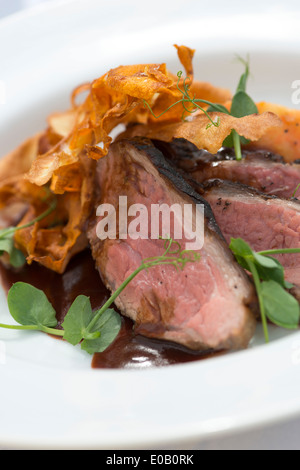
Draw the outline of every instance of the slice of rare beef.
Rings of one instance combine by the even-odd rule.
[[[231,238],[242,238],[256,251],[262,251],[271,249],[294,248],[300,248],[300,203],[299,199],[288,200],[266,195],[250,187],[236,183],[218,180],[212,180],[201,186],[197,186],[200,192],[210,204],[217,222],[220,227],[225,238],[229,244]],[[300,254],[285,254],[275,256],[284,266],[286,280],[300,287]]]
[[[294,194],[300,197],[300,188],[295,192],[300,182],[300,164],[296,162],[292,163],[285,163],[283,157],[262,149],[247,150],[243,149],[242,153],[243,157],[241,161],[237,161],[233,149],[226,148],[222,149],[214,155],[204,150],[200,150],[193,144],[183,139],[178,139],[169,144],[155,140],[155,145],[162,150],[167,159],[171,161],[179,169],[183,171],[196,181],[200,183],[204,182],[210,179],[218,179],[238,182],[255,188],[264,193],[284,198],[291,198]]]
[[[123,314],[135,321],[135,332],[149,337],[171,341],[184,345],[193,350],[232,350],[247,347],[255,329],[255,316],[251,310],[256,308],[257,304],[252,282],[236,262],[217,226],[210,207],[165,160],[161,152],[145,139],[119,141],[111,145],[108,155],[98,162],[97,177],[99,188],[99,197],[97,204],[110,204],[118,209],[119,196],[127,197],[128,208],[135,204],[142,204],[150,215],[152,204],[166,204],[170,207],[175,203],[180,205],[189,204],[195,208],[197,203],[205,205],[204,231],[204,247],[199,251],[201,258],[199,262],[188,263],[182,272],[171,265],[157,266],[142,272],[126,287],[116,301],[117,306]],[[97,237],[96,228],[101,218],[97,217],[91,224],[89,238],[93,256],[104,284],[112,291],[116,290],[127,277],[137,268],[145,258],[161,255],[163,251],[163,241],[159,239],[152,239],[149,232],[144,238],[133,239],[129,237],[120,239],[118,231],[116,239],[101,240]],[[183,249],[187,240],[178,240]]]

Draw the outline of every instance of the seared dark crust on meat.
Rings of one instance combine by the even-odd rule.
[[[228,196],[236,195],[236,197],[242,196],[255,197],[260,199],[264,201],[278,201],[281,199],[274,195],[269,195],[262,192],[250,186],[241,183],[218,179],[212,179],[206,181],[201,184],[195,184],[198,189],[200,195],[201,193],[205,197],[209,191],[217,188],[228,191]],[[290,200],[295,204],[300,206],[300,201],[296,197]],[[286,204],[286,201],[282,199],[282,204]]]
[[[208,203],[188,182],[165,158],[163,153],[153,146],[152,142],[148,139],[142,137],[138,137],[133,140],[127,140],[130,144],[135,146],[139,150],[146,151],[153,164],[159,171],[159,172],[171,182],[175,188],[185,194],[192,199],[195,204],[204,204],[205,215],[209,224],[209,227],[213,230],[223,239],[224,239],[222,232],[216,222],[211,208]]]
[[[210,179],[218,179],[239,182],[246,185],[251,186],[267,194],[276,195],[283,198],[291,198],[300,181],[300,166],[296,163],[286,163],[282,156],[270,152],[262,149],[242,149],[242,161],[236,161],[234,150],[226,148],[220,150],[217,154],[213,155],[206,151],[197,149],[194,145],[183,139],[176,139],[170,144],[154,140],[154,144],[163,152],[165,156],[172,165],[198,183],[202,183]],[[300,189],[296,191],[296,195],[300,198]]]
[[[236,161],[236,156],[233,148],[223,148],[215,154],[213,154],[203,149],[199,149],[192,143],[184,139],[175,139],[170,143],[164,142],[156,140],[152,140],[155,146],[160,149],[168,160],[173,160],[174,162],[182,160],[190,160],[193,164],[195,168],[201,166],[201,164],[208,164],[226,161]],[[244,160],[257,159],[264,160],[268,162],[287,164],[282,156],[263,149],[252,149],[242,148],[242,157]],[[300,160],[295,162],[299,164]]]

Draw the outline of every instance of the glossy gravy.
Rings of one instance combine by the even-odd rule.
[[[7,269],[0,262],[0,272],[2,285],[7,293],[13,283],[20,281],[28,283],[44,291],[57,313],[57,318],[59,325],[63,322],[65,316],[70,306],[76,297],[81,294],[90,298],[93,309],[98,309],[106,302],[110,294],[103,284],[95,267],[90,252],[86,251],[74,257],[63,275],[57,274],[35,263],[18,271]],[[92,368],[111,368],[136,369],[165,366],[205,359],[214,355],[216,353],[206,354],[194,353],[185,348],[166,341],[148,339],[134,333],[134,324],[130,319],[123,317],[121,330],[116,340],[103,353],[95,354],[92,359]]]

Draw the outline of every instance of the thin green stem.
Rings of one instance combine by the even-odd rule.
[[[40,330],[42,332],[56,336],[63,337],[64,335],[64,330],[59,330],[54,328],[50,328],[42,326],[41,325]]]
[[[177,88],[183,96],[182,98],[168,107],[168,108],[158,115],[155,115],[151,107],[147,101],[143,99],[144,106],[146,106],[152,115],[157,119],[158,119],[166,113],[175,106],[181,103],[185,111],[191,114],[193,114],[197,109],[201,110],[215,127],[219,127],[219,122],[214,122],[208,113],[200,106],[196,103],[201,103],[206,104],[214,108],[216,111],[224,113],[224,109],[220,107],[216,104],[210,102],[206,100],[191,98],[189,94],[189,87],[186,83],[186,78],[184,81],[184,90],[180,90],[179,83],[181,77],[181,73],[178,77]],[[189,103],[193,105],[195,109],[188,109],[184,103]]]
[[[34,325],[12,325],[0,324],[0,328],[15,330],[25,330],[40,331],[53,335],[62,337],[64,335],[64,331],[62,330],[58,330],[53,328],[49,328],[44,326]]]
[[[261,316],[264,334],[266,343],[269,343],[269,337],[267,319],[264,305],[261,294],[261,285],[259,276],[257,270],[253,261],[248,258],[246,258],[247,263],[249,267],[250,272],[252,273],[255,286],[259,302]]]
[[[87,332],[91,332],[91,331],[101,316],[114,302],[119,295],[134,278],[138,274],[145,268],[142,264],[141,266],[134,271],[120,286],[111,296],[107,301],[100,309],[94,317],[93,319],[87,328]]]
[[[295,189],[292,195],[292,198],[295,198],[297,192],[300,186],[300,182]]]
[[[36,331],[39,330],[39,327],[35,325],[12,325],[0,324],[0,328],[10,329],[15,330],[32,330]]]
[[[241,144],[240,137],[236,131],[234,129],[233,132],[233,140],[235,152],[236,158],[236,160],[241,161],[242,159]]]
[[[144,105],[148,108],[152,115],[157,119],[158,119],[162,116],[172,108],[180,103],[182,103],[182,99],[180,99],[180,100],[174,103],[165,110],[160,114],[156,116],[148,102],[145,100],[143,100]]]
[[[259,255],[266,256],[271,256],[277,254],[285,254],[300,253],[300,248],[288,248],[284,249],[274,249],[258,252]]]
[[[201,102],[201,103],[206,104],[213,108],[215,112],[219,112],[221,113],[230,115],[230,112],[223,106],[221,106],[215,103],[212,103],[206,100],[200,99],[193,99],[194,103]]]
[[[56,206],[56,201],[54,201],[49,207],[47,210],[31,221],[21,226],[13,227],[1,232],[0,237],[1,238],[5,238],[13,234],[17,231],[22,230],[31,226],[45,218],[49,215],[55,210]]]

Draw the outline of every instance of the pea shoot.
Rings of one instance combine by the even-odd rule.
[[[278,254],[283,254],[300,253],[300,248],[275,249],[258,252],[253,251],[249,245],[242,238],[232,239],[231,240],[230,247],[240,265],[252,274],[258,298],[263,329],[266,343],[269,343],[268,320],[276,325],[286,329],[296,329],[299,327],[300,315],[300,309],[298,301],[287,291],[295,287],[285,280],[283,266],[274,256]]]
[[[192,114],[199,110],[201,110],[207,117],[210,122],[209,126],[219,127],[220,123],[219,119],[215,122],[204,108],[203,108],[197,103],[202,103],[208,105],[215,106],[216,110],[223,113],[225,109],[227,113],[226,108],[221,105],[215,105],[209,101],[205,100],[196,99],[194,96],[193,99],[190,95],[190,88],[189,77],[186,77],[183,82],[183,91],[180,87],[179,84],[183,74],[181,70],[177,74],[178,79],[177,84],[177,88],[182,95],[182,98],[171,105],[168,108],[158,115],[155,115],[151,107],[147,101],[143,100],[144,105],[157,120],[171,109],[181,103],[183,107],[182,121],[185,119],[185,113],[189,113]]]
[[[220,116],[217,120],[213,120],[209,113],[212,112],[217,112],[230,115],[234,117],[239,118],[258,113],[258,109],[255,103],[246,91],[247,84],[249,76],[249,62],[239,58],[239,60],[245,65],[245,71],[240,78],[234,97],[233,97],[230,110],[221,104],[213,103],[207,100],[197,98],[194,96],[192,97],[190,93],[190,82],[188,77],[185,78],[183,82],[183,89],[181,89],[179,85],[183,72],[179,71],[177,74],[178,79],[177,84],[177,88],[182,95],[182,97],[157,116],[155,114],[147,101],[143,100],[144,105],[156,119],[158,119],[171,109],[179,104],[183,106],[182,120],[184,120],[186,113],[192,114],[199,110],[205,114],[210,122],[207,124],[207,129],[212,126],[219,127],[221,122]],[[225,147],[233,147],[235,151],[236,159],[241,161],[242,157],[241,145],[247,145],[250,141],[241,136],[233,129],[230,135],[224,140],[223,145]],[[199,103],[209,106],[207,109],[202,108]]]
[[[116,339],[121,327],[121,316],[111,307],[115,300],[127,286],[141,271],[150,269],[155,266],[164,265],[172,265],[178,270],[183,270],[187,263],[199,261],[200,255],[194,251],[182,250],[180,244],[172,239],[164,239],[164,251],[162,255],[155,257],[144,259],[141,264],[120,286],[100,309],[93,311],[89,297],[80,295],[76,298],[69,309],[62,324],[62,329],[58,329],[58,324],[55,311],[44,292],[27,283],[17,282],[10,289],[8,295],[8,306],[10,313],[18,325],[10,325],[0,324],[0,328],[41,331],[52,335],[61,337],[67,342],[75,346],[81,343],[81,349],[91,354],[102,352]]]

